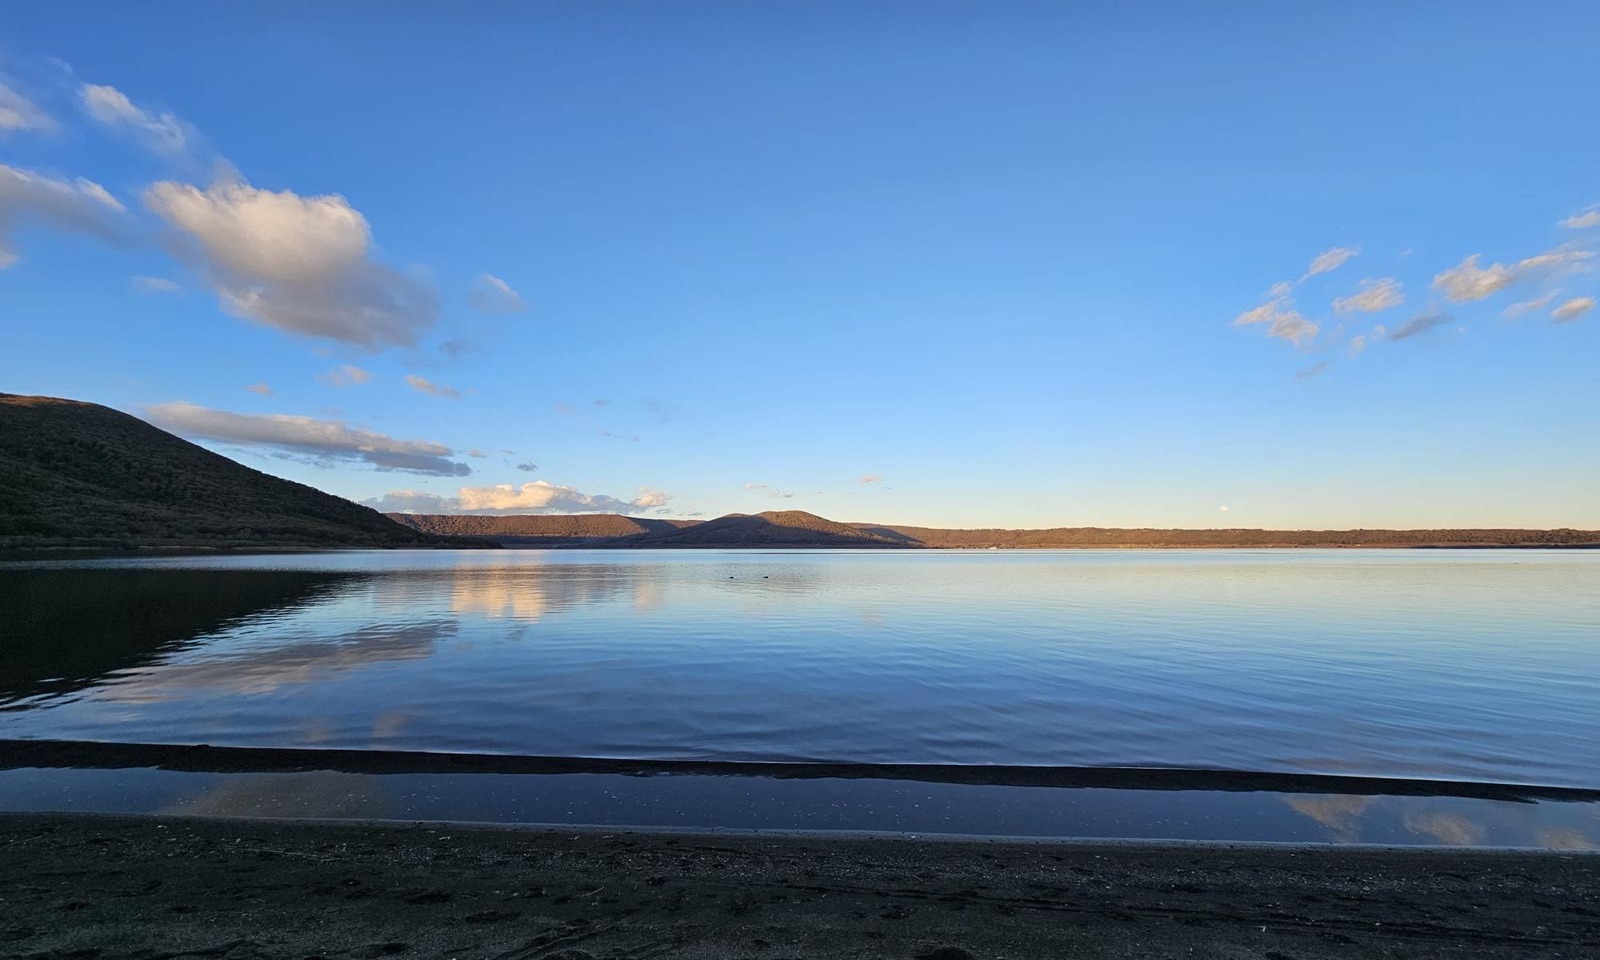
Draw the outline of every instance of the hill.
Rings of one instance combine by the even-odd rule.
[[[636,518],[612,514],[541,515],[424,515],[386,514],[389,518],[419,531],[434,535],[480,537],[508,544],[530,545],[582,545],[594,541],[605,541],[673,531],[693,524],[697,521]]]
[[[573,546],[653,548],[795,546],[888,547],[901,545],[897,538],[881,536],[801,511],[775,511],[756,515],[732,514],[708,521],[649,519],[610,514],[572,515],[425,515],[387,514],[389,518],[423,532],[447,536],[474,536],[512,546]]]
[[[666,548],[671,547],[753,547],[770,546],[943,548],[947,549],[1182,548],[1498,547],[1519,546],[1550,547],[1600,546],[1600,531],[1508,529],[1319,530],[1102,528],[998,529],[952,529],[866,523],[841,523],[801,511],[780,511],[754,515],[732,514],[705,522],[653,520],[610,515],[554,516],[433,516],[390,514],[399,522],[430,533],[471,535],[512,545]]]
[[[1277,530],[1242,528],[1196,529],[1127,528],[955,529],[857,524],[853,525],[886,536],[898,535],[919,546],[940,548],[1369,548],[1557,546],[1600,546],[1600,531],[1513,529],[1431,529]]]
[[[435,538],[397,523],[370,509],[306,486],[262,473],[179,438],[134,417],[96,404],[46,397],[0,394],[0,550],[189,548],[196,547],[256,548],[417,546],[436,542]]]
[[[637,545],[652,547],[746,547],[773,546],[898,547],[909,545],[900,539],[830,520],[802,511],[772,511],[754,515],[732,514],[669,532],[654,533],[641,538]]]

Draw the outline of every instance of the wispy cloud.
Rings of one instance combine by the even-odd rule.
[[[750,482],[743,485],[745,490],[753,492],[764,492],[769,498],[776,499],[792,499],[797,495],[792,492],[781,491],[773,488],[767,483]]]
[[[371,373],[357,366],[347,364],[317,376],[317,380],[327,385],[339,388],[358,385],[368,382],[371,378]]]
[[[408,374],[405,378],[406,383],[415,390],[434,396],[451,399],[460,399],[462,395],[459,390],[443,385],[434,383],[423,377],[413,374]]]
[[[55,123],[52,118],[27,97],[4,83],[0,83],[0,134],[15,131],[47,132],[55,129]]]
[[[1595,206],[1581,211],[1560,221],[1559,226],[1568,229],[1585,229],[1600,226],[1600,206]]]
[[[883,477],[879,475],[871,474],[861,475],[857,480],[858,484],[865,485],[881,482]]]
[[[411,346],[436,319],[437,303],[428,286],[371,259],[371,229],[363,216],[340,195],[301,196],[289,191],[267,191],[239,181],[220,182],[205,189],[166,180],[153,185],[144,192],[145,205],[175,230],[174,253],[204,274],[228,312],[291,333],[334,340],[375,350],[390,346]]]
[[[1351,248],[1336,247],[1323,252],[1315,257],[1308,266],[1300,281],[1333,271],[1358,254],[1358,250]]]
[[[1324,372],[1329,366],[1328,361],[1321,361],[1308,368],[1295,372],[1295,378],[1301,380],[1310,379]]]
[[[1395,278],[1382,278],[1361,280],[1359,292],[1348,297],[1335,299],[1332,304],[1336,313],[1358,312],[1363,313],[1375,313],[1400,305],[1405,301],[1401,283]]]
[[[1319,325],[1307,319],[1294,308],[1292,300],[1286,297],[1278,297],[1242,313],[1233,322],[1234,326],[1244,326],[1266,324],[1268,336],[1285,339],[1298,346],[1304,340],[1315,338],[1320,330]]]
[[[17,263],[19,256],[11,242],[12,231],[20,224],[34,223],[62,231],[93,235],[109,241],[121,240],[123,233],[122,218],[126,209],[98,183],[81,178],[69,182],[0,163],[0,270]]]
[[[1509,265],[1494,263],[1486,267],[1479,267],[1479,254],[1468,255],[1460,264],[1435,275],[1432,286],[1450,300],[1456,302],[1470,302],[1484,299],[1520,281],[1539,276],[1550,277],[1582,265],[1594,257],[1594,252],[1575,249],[1556,249]]]
[[[1577,320],[1594,309],[1596,305],[1596,299],[1592,297],[1580,297],[1567,300],[1552,311],[1551,315],[1555,322],[1571,322]]]
[[[1388,334],[1388,340],[1397,341],[1412,337],[1442,325],[1453,322],[1452,314],[1441,312],[1416,316]]]
[[[137,275],[132,278],[132,285],[137,292],[148,294],[181,294],[183,290],[182,286],[169,278]]]
[[[515,465],[515,469],[524,472],[536,472],[539,468],[538,464],[530,462],[523,462]]]
[[[247,391],[265,396],[269,396],[273,394],[272,388],[264,381],[244,387]]]
[[[365,463],[384,471],[397,471],[446,476],[464,476],[472,472],[467,465],[450,461],[452,448],[427,441],[400,440],[380,433],[354,428],[344,422],[289,415],[250,415],[212,409],[184,402],[155,405],[148,410],[151,422],[179,435],[239,445],[269,447],[327,466],[336,461]]]
[[[508,314],[526,310],[526,305],[520,294],[502,279],[488,273],[482,273],[476,279],[469,295],[469,304],[479,311],[492,314]]]
[[[1510,285],[1517,279],[1514,268],[1498,263],[1485,267],[1478,267],[1479,254],[1468,255],[1458,266],[1439,272],[1433,279],[1433,286],[1452,301],[1463,302],[1483,299]]]
[[[1537,298],[1512,304],[1502,312],[1506,317],[1514,317],[1541,310],[1553,301],[1559,294],[1559,290],[1552,290]]]
[[[192,139],[189,126],[172,114],[147,110],[135,104],[117,88],[108,85],[84,84],[79,88],[79,97],[87,113],[97,121],[109,127],[128,132],[154,151],[170,156],[182,156],[190,150]]]

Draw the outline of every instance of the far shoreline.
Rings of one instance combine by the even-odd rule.
[[[322,546],[313,545],[269,547],[198,545],[162,545],[126,548],[90,547],[35,547],[16,549],[0,548],[0,562],[38,562],[171,557],[175,559],[229,556],[282,556],[367,553],[482,551],[585,550],[646,553],[675,553],[705,551],[768,553],[775,551],[889,553],[962,553],[1137,552],[1350,551],[1461,550],[1482,551],[1521,550],[1546,552],[1600,550],[1600,541],[1575,543],[1454,543],[1450,542],[1399,544],[1234,544],[1230,545],[1142,544],[1133,545],[1101,544],[1034,546],[905,546],[812,544],[680,545],[508,541],[485,544]]]

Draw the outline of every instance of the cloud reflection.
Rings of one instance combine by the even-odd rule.
[[[1477,846],[1483,843],[1485,832],[1484,826],[1459,814],[1443,813],[1408,812],[1403,821],[1406,828],[1417,834],[1428,836],[1447,846]]]
[[[1286,797],[1285,801],[1291,808],[1328,828],[1337,842],[1346,843],[1358,842],[1361,834],[1361,820],[1375,798],[1367,796],[1333,795],[1295,795]]]
[[[377,662],[428,659],[439,640],[455,635],[458,626],[451,620],[413,624],[368,626],[333,639],[292,641],[263,649],[250,649],[195,661],[160,664],[107,686],[104,700],[127,704],[146,704],[193,698],[195,690],[238,695],[263,695],[287,685],[324,681]]]
[[[336,772],[311,772],[288,774],[229,774],[212,790],[177,802],[157,811],[162,814],[214,816],[326,818],[386,818],[393,815],[393,804],[381,788],[380,778]]]

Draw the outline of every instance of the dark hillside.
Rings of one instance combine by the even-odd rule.
[[[434,542],[433,538],[395,523],[377,512],[307,486],[267,475],[197,446],[124,413],[95,404],[54,398],[0,394],[0,550],[73,548],[108,549],[219,547],[249,548],[416,546]]]

